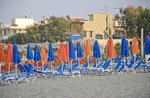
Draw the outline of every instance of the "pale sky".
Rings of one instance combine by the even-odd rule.
[[[0,22],[2,22],[4,24],[10,24],[12,18],[18,18],[26,16],[30,16],[31,12],[33,17],[36,21],[37,21],[41,20],[44,15],[46,19],[53,15],[57,16],[61,16],[64,17],[69,14],[70,15],[73,17],[79,17],[83,18],[88,19],[88,14],[96,14],[100,13],[100,9],[104,9],[104,13],[106,13],[106,7],[108,11],[109,9],[109,13],[114,15],[119,12],[119,10],[113,8],[118,8],[123,7],[123,8],[130,5],[131,6],[136,6],[134,7],[141,6],[144,8],[146,8],[150,9],[150,0],[0,0]]]

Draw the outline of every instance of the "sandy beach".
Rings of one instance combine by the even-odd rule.
[[[133,74],[122,74],[118,75],[98,76],[85,76],[68,78],[62,79],[42,78],[36,78],[38,79],[34,82],[17,84],[17,85],[0,86],[0,98],[150,98],[150,73],[135,73]]]

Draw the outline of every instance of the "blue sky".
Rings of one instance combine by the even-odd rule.
[[[88,14],[93,14],[93,13],[97,14],[100,13],[100,9],[104,9],[104,13],[106,13],[106,7],[108,11],[109,9],[109,13],[114,15],[120,11],[116,9],[113,8],[125,7],[130,5],[131,6],[136,6],[134,7],[141,6],[144,8],[146,8],[150,9],[150,0],[0,0],[0,22],[4,23],[5,24],[10,24],[12,18],[19,17],[30,16],[31,12],[33,17],[36,21],[39,21],[44,15],[47,19],[48,18],[53,15],[57,16],[61,16],[64,17],[69,14],[70,15],[73,17],[81,17],[87,19],[88,19]]]

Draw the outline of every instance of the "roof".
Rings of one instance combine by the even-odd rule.
[[[71,18],[71,20],[76,21],[76,20],[81,21],[88,21],[86,19],[80,18]]]

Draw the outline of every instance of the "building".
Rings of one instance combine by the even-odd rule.
[[[25,33],[26,32],[26,28],[29,26],[31,26],[35,24],[35,22],[33,18],[14,18],[13,20],[12,18],[12,21],[11,25],[5,25],[1,24],[0,27],[0,40],[4,40],[13,35],[19,33]]]
[[[113,23],[114,24],[113,20],[113,16],[109,14],[93,14],[89,15],[89,21],[84,21],[83,29],[84,31],[84,36],[89,39],[107,39],[112,36],[115,32],[114,31],[114,27]]]
[[[113,40],[114,44],[119,42],[120,44],[121,42],[121,37],[123,32],[123,28],[122,27],[118,22],[119,21],[114,20],[113,16],[107,12],[107,14],[91,14],[87,16],[89,16],[89,20],[87,20],[80,18],[71,18],[72,22],[70,24],[70,33],[67,33],[65,34],[78,35],[80,36],[81,35],[85,36],[83,37],[87,39],[96,40],[94,39],[98,40],[99,44],[101,44],[102,45],[107,43],[107,39],[111,38],[115,39]],[[73,33],[73,25],[75,24],[80,24],[81,26],[81,32]]]

